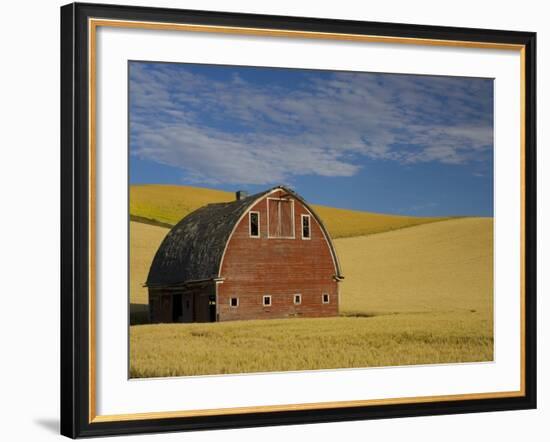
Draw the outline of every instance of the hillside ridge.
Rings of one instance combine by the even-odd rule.
[[[168,228],[174,225],[191,212],[207,204],[218,202],[228,202],[234,200],[234,194],[230,192],[204,188],[188,186],[147,184],[145,185],[130,185],[130,220]],[[457,217],[421,217],[402,215],[386,214],[337,208],[312,204],[312,207],[322,219],[332,238],[339,238],[360,236],[394,230],[417,225],[459,218]]]

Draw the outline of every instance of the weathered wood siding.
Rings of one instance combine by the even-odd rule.
[[[329,246],[317,221],[311,215],[311,239],[302,239],[301,214],[310,214],[298,200],[294,200],[294,239],[268,238],[268,208],[267,199],[265,198],[248,209],[260,213],[260,238],[249,237],[249,218],[247,213],[242,219],[236,228],[227,246],[220,275],[225,281],[218,285],[217,307],[219,321],[247,319],[259,319],[293,317],[313,317],[334,316],[338,314],[338,284],[334,279],[336,269]],[[290,197],[282,190],[269,195],[269,198]],[[271,295],[272,305],[268,307],[263,305],[263,295]],[[238,298],[239,307],[230,307],[230,300],[233,296]],[[301,294],[301,305],[294,304],[294,294]],[[327,305],[322,302],[323,293],[329,294],[330,300]],[[289,211],[285,208],[284,217],[289,216]],[[283,235],[291,234],[286,230],[282,230]],[[276,234],[275,230],[271,228],[269,233]]]
[[[149,317],[151,323],[167,323],[172,322],[172,298],[169,293],[165,293],[161,290],[153,289],[149,289]]]
[[[211,297],[215,299],[216,289],[214,281],[210,281],[202,284],[195,284],[179,289],[149,289],[149,314],[151,323],[192,322],[210,322],[209,298]],[[178,312],[173,312],[177,305],[179,307]],[[179,297],[182,301],[176,301],[174,297]]]

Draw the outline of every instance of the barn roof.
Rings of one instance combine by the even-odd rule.
[[[338,277],[340,272],[334,248],[327,231],[319,218],[301,197],[291,190],[283,186],[278,186],[233,202],[209,204],[198,209],[187,215],[172,228],[162,242],[153,260],[147,279],[146,286],[153,287],[173,286],[191,282],[209,280],[217,278],[225,248],[235,226],[241,217],[251,205],[264,196],[277,189],[283,189],[305,204],[318,221],[326,235],[336,263]]]

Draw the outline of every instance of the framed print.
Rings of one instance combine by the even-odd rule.
[[[259,426],[536,408],[535,33],[89,4],[72,4],[61,7],[61,433],[71,437]]]

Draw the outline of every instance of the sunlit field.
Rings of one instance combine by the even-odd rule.
[[[130,298],[130,318],[131,324],[140,324],[148,322],[148,292],[144,284],[147,279],[149,268],[156,252],[168,230],[167,228],[135,222],[130,222],[130,246],[129,250],[130,274],[129,282]]]
[[[480,314],[465,312],[439,313],[382,315],[374,317],[346,317],[311,319],[291,319],[240,321],[205,324],[168,324],[131,326],[130,351],[130,377],[175,376],[321,369],[483,361],[492,360],[493,344],[490,322]]]
[[[366,312],[370,314],[393,312],[450,312],[469,311],[491,316],[493,311],[493,218],[462,218],[369,236],[339,239],[335,243],[345,278],[341,285],[342,296],[341,313]]]
[[[204,324],[175,324],[135,325],[130,327],[130,373],[132,377],[147,377],[256,372],[484,361],[493,360],[493,278],[493,222],[492,218],[461,218],[397,229],[390,227],[383,233],[335,239],[345,279],[341,286],[340,318],[263,320]],[[135,323],[146,322],[147,290],[141,286],[146,278],[150,262],[168,229],[143,223],[131,222],[131,300]]]

